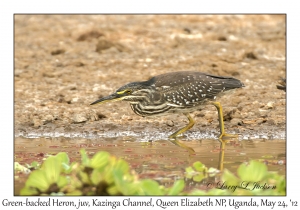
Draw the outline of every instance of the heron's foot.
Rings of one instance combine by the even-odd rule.
[[[181,132],[176,132],[169,136],[170,139],[178,139],[183,137],[184,136],[180,136]]]

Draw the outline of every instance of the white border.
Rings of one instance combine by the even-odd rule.
[[[243,2],[238,0],[232,1],[168,1],[164,2],[160,1],[77,1],[59,1],[55,0],[49,1],[22,1],[24,0],[12,1],[2,0],[0,3],[1,25],[0,42],[1,64],[0,89],[2,98],[1,109],[0,108],[2,118],[0,122],[2,134],[0,151],[1,157],[1,174],[0,183],[1,189],[0,202],[0,207],[4,198],[12,200],[23,200],[26,198],[17,197],[13,197],[13,120],[13,14],[16,13],[287,13],[287,79],[288,83],[287,100],[287,174],[288,178],[287,183],[287,197],[268,197],[272,200],[285,200],[288,204],[290,199],[300,201],[297,191],[300,189],[300,181],[295,178],[299,176],[299,153],[300,149],[299,128],[299,95],[297,84],[299,84],[300,75],[299,60],[299,14],[297,1],[258,1],[256,0]],[[163,197],[167,200],[174,200],[174,197]],[[78,198],[74,197],[67,200],[78,201]],[[249,200],[249,197],[243,197],[239,200]],[[64,209],[75,209],[73,208],[64,207]],[[115,199],[123,200],[121,197]],[[253,199],[260,199],[258,196]],[[140,200],[137,196],[135,199]]]

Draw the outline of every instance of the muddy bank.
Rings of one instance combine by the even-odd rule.
[[[146,80],[155,75],[173,71],[195,70],[223,76],[234,76],[244,83],[245,87],[225,96],[220,99],[224,109],[225,126],[228,132],[241,134],[241,139],[255,138],[284,139],[286,122],[286,93],[276,88],[280,77],[286,78],[286,60],[285,47],[286,32],[285,15],[235,15],[231,16],[201,15],[45,15],[15,15],[15,68],[14,72],[15,90],[15,135],[28,137],[41,136],[62,136],[94,138],[101,136],[116,136],[121,135],[136,136],[144,140],[152,138],[163,139],[187,123],[185,116],[173,115],[154,118],[143,118],[134,114],[126,102],[109,103],[97,106],[88,105],[100,97],[110,94],[123,85],[129,82]],[[207,106],[191,114],[197,123],[186,135],[188,139],[216,137],[218,133],[218,121],[216,108],[212,106]]]

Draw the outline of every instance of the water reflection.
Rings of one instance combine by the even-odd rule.
[[[151,173],[160,174],[157,172],[173,174],[183,175],[185,168],[196,161],[200,161],[208,167],[220,168],[224,163],[224,167],[234,172],[241,163],[255,159],[266,163],[271,171],[277,171],[281,174],[285,174],[286,148],[285,140],[249,140],[243,141],[231,140],[227,140],[225,148],[220,148],[220,142],[215,139],[193,140],[177,140],[175,141],[159,140],[147,142],[141,142],[137,139],[132,137],[99,138],[99,139],[66,138],[62,137],[56,138],[43,138],[29,139],[18,137],[15,140],[15,161],[22,163],[29,163],[34,160],[41,159],[47,154],[54,154],[62,151],[67,152],[72,161],[80,161],[79,148],[85,148],[91,156],[95,153],[102,150],[107,151],[116,156],[124,159],[130,163],[131,167],[143,176],[147,177],[147,175],[152,176]],[[220,158],[224,155],[224,159]]]

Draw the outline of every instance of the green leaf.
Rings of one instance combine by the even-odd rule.
[[[51,156],[47,158],[47,159],[43,164],[41,169],[44,170],[49,184],[51,184],[57,182],[62,168],[61,166],[61,162],[55,156]]]
[[[102,151],[97,153],[92,157],[92,159],[90,161],[90,166],[93,168],[102,168],[107,165],[110,157],[109,153],[104,151]]]
[[[35,169],[36,169],[41,165],[36,161],[34,161],[29,165]]]
[[[113,185],[114,186],[111,186],[107,188],[107,193],[108,191],[109,195],[115,196],[120,194],[120,193],[117,186]]]
[[[184,189],[185,185],[184,180],[177,180],[172,187],[169,192],[168,195],[177,195]]]
[[[194,173],[195,172],[193,168],[190,166],[185,169],[186,173]]]
[[[86,175],[88,174],[82,171],[79,171],[79,176],[81,181],[86,184],[90,184],[90,179],[88,175]]]
[[[161,190],[159,185],[156,181],[148,179],[144,179],[146,180],[142,180],[140,185],[145,195],[153,195],[151,196],[158,195],[163,195],[163,191]]]
[[[194,169],[190,166],[186,168],[185,171],[186,172],[185,177],[189,179],[191,179],[195,173]]]
[[[251,182],[258,182],[263,180],[263,179],[267,174],[267,166],[263,163],[256,161],[250,161],[249,165],[247,167],[246,164],[242,164],[238,169],[238,174],[241,179],[241,180]]]
[[[39,195],[39,194],[36,188],[28,187],[23,187],[25,188],[21,189],[20,194],[22,196],[28,196],[35,195]]]
[[[193,181],[197,182],[201,182],[203,179],[207,177],[208,176],[206,176],[202,173],[198,174],[193,176]]]
[[[194,163],[193,164],[193,168],[194,166],[195,170],[201,172],[205,170],[206,168],[206,166],[200,162],[198,161]]]
[[[79,190],[74,190],[76,191],[69,192],[65,195],[74,196],[81,196],[82,194],[83,193]]]
[[[127,162],[121,159],[117,160],[117,161],[114,167],[115,169],[120,171],[121,173],[126,174],[129,172],[129,166]]]
[[[68,156],[67,153],[63,152],[58,153],[55,157],[59,160],[59,163],[60,161],[62,167],[65,172],[70,170],[70,161]]]
[[[29,188],[31,187],[39,189],[42,192],[46,192],[49,187],[51,183],[49,183],[47,176],[45,172],[45,171],[40,170],[36,170],[31,173],[27,181],[26,182],[25,186]]]
[[[65,176],[59,176],[57,183],[58,187],[61,188],[67,185],[69,182],[68,178]]]
[[[124,175],[120,169],[118,169],[114,168],[112,172],[114,178],[114,182],[119,185],[121,186],[124,181],[123,177]]]
[[[226,182],[226,185],[235,186],[240,184],[240,180],[232,173],[228,170],[226,168],[223,173],[222,178],[223,182]]]
[[[108,184],[112,184],[114,181],[113,170],[112,166],[110,167],[106,167],[103,173],[104,175],[104,179]]]
[[[139,183],[137,182],[124,182],[122,186],[121,193],[124,195],[140,195],[138,194],[139,190]]]
[[[98,170],[99,169],[94,169],[92,172],[91,176],[91,180],[94,185],[98,185],[100,182],[104,180],[103,173]]]
[[[80,149],[81,159],[82,165],[87,166],[89,166],[90,160],[87,155],[86,151],[84,149]]]

